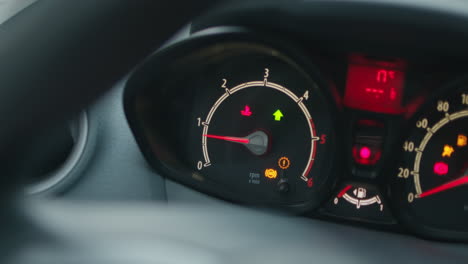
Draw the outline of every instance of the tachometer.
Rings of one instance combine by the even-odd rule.
[[[323,188],[330,175],[330,151],[334,142],[330,105],[317,83],[311,76],[277,51],[266,49],[260,46],[243,46],[233,45],[231,50],[239,53],[235,56],[224,58],[211,67],[207,68],[203,81],[196,85],[200,88],[196,96],[188,141],[189,161],[198,177],[210,180],[236,193],[242,193],[242,197],[252,203],[264,203],[282,205],[306,203]]]
[[[131,88],[127,89],[127,106],[130,122],[137,124],[132,126],[147,158],[157,170],[166,176],[199,191],[232,201],[252,205],[269,206],[304,211],[318,206],[330,193],[340,167],[336,128],[337,108],[328,83],[319,72],[298,49],[256,34],[237,32],[194,37],[164,50],[137,72],[129,82],[129,87],[134,87],[138,93],[133,93]]]
[[[237,157],[230,158],[231,161],[250,154],[252,157],[245,159],[247,166],[251,168],[248,161],[254,156],[271,155],[272,152],[276,152],[277,164],[275,164],[276,156],[264,165],[274,165],[273,167],[283,170],[283,175],[288,169],[301,168],[295,164],[291,168],[291,161],[287,156],[291,157],[294,152],[299,152],[297,156],[302,158],[294,161],[305,164],[302,173],[293,172],[309,185],[313,186],[313,181],[308,176],[315,158],[316,143],[320,139],[317,135],[312,117],[303,102],[309,99],[309,91],[305,90],[303,97],[298,97],[285,87],[275,83],[269,83],[266,76],[264,81],[254,81],[240,84],[230,89],[226,89],[226,93],[221,96],[210,110],[206,118],[203,122],[202,145],[204,160],[204,168],[211,165],[210,155],[208,149],[208,138],[243,144],[250,151],[247,155],[243,150]],[[244,137],[234,137],[209,134],[210,125],[220,131],[226,130],[226,133],[247,133],[244,131],[254,131]],[[240,147],[220,144],[221,152],[232,151]],[[249,102],[250,107],[247,103],[236,117],[232,115],[232,111],[236,112],[236,106],[240,106],[244,102]],[[268,98],[269,103],[251,100],[256,97]],[[293,131],[286,131],[286,127],[295,127]],[[218,109],[220,110],[216,118],[212,118]],[[290,146],[298,146],[299,148],[290,149]],[[269,70],[265,68],[265,77]],[[276,106],[283,108],[274,110]],[[251,107],[255,109],[255,115],[252,111]],[[241,167],[235,165],[234,170]],[[277,177],[265,176],[271,179]],[[273,141],[276,146],[272,147]],[[274,141],[273,135],[277,137]]]
[[[427,107],[414,122],[413,130],[409,138],[403,142],[404,159],[396,174],[396,181],[394,190],[407,217],[411,217],[421,228],[459,232],[468,232],[468,167],[468,86],[464,84],[452,90],[451,94],[440,97]]]
[[[302,189],[312,188],[314,184],[314,178],[310,173],[313,166],[317,152],[317,144],[325,144],[327,134],[322,134],[322,141],[316,131],[314,120],[305,104],[309,97],[309,90],[305,90],[300,98],[286,87],[276,83],[268,82],[269,69],[265,68],[264,80],[241,83],[231,88],[226,88],[225,92],[213,105],[204,119],[198,118],[197,124],[201,127],[201,144],[203,155],[203,161],[197,161],[197,169],[208,174],[214,173],[234,185],[245,185],[258,191],[270,188],[284,194]]]

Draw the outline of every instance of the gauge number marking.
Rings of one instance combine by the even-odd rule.
[[[203,125],[202,135],[203,135],[208,135],[209,124],[214,114],[223,101],[227,99],[231,95],[239,91],[250,87],[261,86],[277,90],[285,94],[293,100],[298,103],[298,105],[302,111],[309,127],[312,143],[307,165],[300,177],[303,180],[307,182],[309,181],[308,175],[313,165],[316,152],[316,143],[321,139],[316,134],[315,126],[312,117],[303,102],[291,91],[285,87],[275,83],[267,82],[267,79],[270,75],[270,70],[265,67],[264,81],[253,81],[240,84],[230,89],[226,88],[227,92],[220,97],[211,108],[204,122],[201,122],[201,118],[197,118],[199,125]],[[208,151],[207,137],[202,136],[202,150],[205,162],[205,164],[211,164],[211,163]],[[199,165],[197,163],[197,167],[200,171],[203,167],[203,164]],[[305,91],[304,97],[309,97],[308,91]],[[325,142],[324,137],[321,141]]]
[[[419,195],[423,192],[421,186],[420,176],[419,174],[421,161],[423,156],[423,152],[432,137],[437,131],[450,122],[464,117],[468,117],[468,110],[463,110],[448,115],[441,119],[436,124],[431,127],[427,127],[427,132],[423,139],[422,139],[420,144],[416,153],[413,170],[414,172],[413,177],[414,185],[416,190],[416,194],[408,197],[408,202],[412,202],[416,198],[420,198]],[[449,102],[441,100],[437,102],[437,110],[440,112],[448,111],[449,107]]]

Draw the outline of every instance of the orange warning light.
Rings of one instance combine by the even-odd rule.
[[[457,146],[460,147],[465,147],[467,144],[468,139],[466,135],[462,134],[459,134],[457,138]]]
[[[452,146],[448,145],[444,145],[443,151],[442,153],[442,157],[451,157],[452,153],[454,152],[454,148]]]
[[[278,161],[278,165],[281,169],[285,169],[289,168],[291,163],[289,159],[286,157],[281,157]]]
[[[277,176],[277,171],[274,169],[266,169],[265,172],[265,177],[266,177],[270,179],[275,179]]]

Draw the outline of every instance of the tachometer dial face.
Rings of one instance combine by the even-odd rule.
[[[222,170],[227,169],[232,172],[248,170],[259,165],[271,170],[280,171],[281,175],[288,174],[299,175],[300,179],[313,186],[312,178],[308,178],[315,159],[318,138],[313,119],[303,102],[308,99],[308,91],[301,97],[297,97],[294,93],[279,84],[257,81],[240,84],[226,91],[216,102],[202,123],[203,128],[201,140],[204,162],[203,167],[212,166],[210,152],[213,153],[215,163],[224,160],[217,153],[228,155],[227,159],[228,163],[224,163]],[[242,164],[235,164],[235,160],[243,160]],[[268,103],[262,102],[262,98],[268,98]],[[266,178],[274,179],[278,177],[271,176]],[[292,158],[295,164],[290,163]],[[291,146],[295,146],[293,152]]]
[[[468,147],[467,143],[468,131],[468,86],[465,85],[455,90],[451,95],[442,96],[429,105],[414,122],[413,131],[408,139],[403,143],[404,159],[396,174],[395,193],[399,198],[402,206],[408,216],[416,218],[419,225],[441,230],[468,232]]]
[[[134,103],[125,105],[135,115],[128,119],[135,124],[133,128],[140,136],[136,137],[149,161],[163,175],[198,191],[237,203],[285,209],[297,213],[315,208],[328,197],[340,171],[340,153],[336,150],[339,145],[336,126],[339,116],[330,84],[299,50],[283,42],[277,42],[267,37],[244,33],[199,36],[174,45],[162,51],[129,80],[129,87],[146,87],[141,93],[135,94],[132,89],[127,89],[127,103],[134,96]],[[160,98],[156,104],[154,98]]]
[[[331,151],[334,146],[334,133],[332,126],[330,101],[323,94],[317,82],[305,71],[275,51],[257,48],[249,49],[244,47],[237,55],[226,57],[207,67],[200,74],[204,78],[196,85],[195,104],[193,109],[187,146],[189,146],[189,161],[197,177],[211,181],[252,203],[265,203],[279,205],[286,205],[306,203],[318,203],[318,196],[330,179],[331,161]]]

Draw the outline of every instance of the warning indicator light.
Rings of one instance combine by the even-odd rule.
[[[438,175],[445,175],[447,174],[449,169],[448,164],[447,164],[443,162],[436,162],[433,169],[434,173]]]
[[[241,113],[241,115],[246,116],[251,116],[252,114],[252,113],[249,106],[247,105],[245,105],[244,109],[240,111]]]
[[[362,147],[359,152],[360,157],[363,159],[369,159],[371,156],[371,152],[370,148],[366,147]]]
[[[375,165],[380,159],[381,155],[381,151],[377,148],[373,148],[369,146],[361,145],[357,145],[352,148],[352,154],[355,161],[357,163],[361,165]]]
[[[276,121],[281,121],[282,117],[284,116],[282,112],[280,111],[282,110],[277,109],[279,110],[276,110],[273,114],[275,122]]]
[[[454,149],[452,146],[448,145],[444,145],[443,151],[442,153],[442,157],[451,157],[451,156],[455,150]]]
[[[465,147],[467,144],[468,139],[466,135],[462,134],[459,134],[457,138],[457,146],[460,147]]]
[[[273,169],[269,168],[271,169],[266,169],[265,172],[265,177],[270,179],[274,179],[277,178],[277,171],[274,169]]]
[[[278,166],[282,169],[287,169],[289,168],[291,163],[289,159],[286,157],[281,157],[278,161]]]

